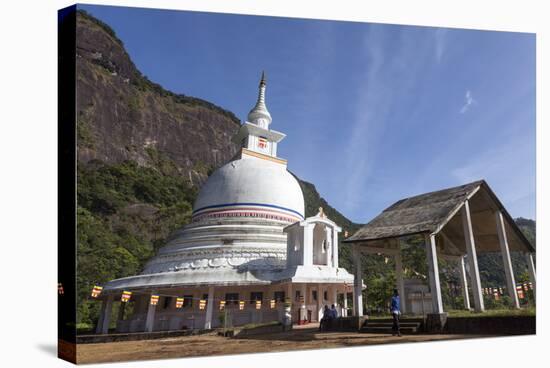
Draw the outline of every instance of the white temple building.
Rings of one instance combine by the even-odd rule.
[[[129,301],[121,304],[116,326],[118,332],[158,331],[187,329],[211,329],[228,322],[233,326],[272,321],[283,321],[285,317],[285,301],[291,304],[290,314],[293,322],[320,320],[325,305],[337,304],[339,294],[346,293],[343,304],[347,301],[347,292],[352,290],[355,277],[338,265],[338,234],[342,229],[325,216],[321,208],[316,216],[304,219],[304,197],[298,181],[287,169],[287,161],[277,157],[277,147],[286,134],[270,129],[272,119],[265,103],[266,80],[262,73],[257,102],[233,139],[241,148],[234,158],[211,175],[201,189],[193,208],[192,222],[172,235],[165,246],[146,265],[142,273],[135,276],[113,280],[106,284],[101,295],[103,305],[96,332],[107,333],[110,324],[113,304],[119,302],[123,291],[132,293]],[[345,305],[337,305],[339,315],[346,314]],[[159,296],[157,304],[151,304],[151,296]]]

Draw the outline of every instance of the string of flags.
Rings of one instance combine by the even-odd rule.
[[[195,300],[199,299],[199,309],[204,310],[206,309],[208,301],[202,298],[195,298],[175,297],[175,307],[179,309],[183,307],[186,299]],[[239,310],[244,310],[246,302],[254,303],[256,309],[262,309],[262,300],[254,299],[252,300],[239,300],[238,303]],[[125,303],[130,301],[134,293],[141,293],[124,290],[121,295],[120,301]],[[103,290],[102,286],[95,285],[92,289],[91,296],[93,298],[98,298],[101,294]],[[157,294],[150,295],[150,305],[157,306],[161,295]],[[214,299],[219,301],[219,310],[222,311],[225,309],[227,302],[225,299]],[[269,299],[269,307],[272,309],[276,308],[278,302],[282,302],[275,299]],[[59,284],[60,295],[63,293],[62,285]],[[300,301],[303,302],[303,296],[300,296]],[[174,297],[171,295],[165,295],[168,297]]]
[[[482,289],[482,294],[484,295],[493,296],[496,300],[500,300],[500,298],[504,293],[505,287],[487,287]],[[519,299],[525,299],[528,290],[533,290],[533,284],[530,282],[524,282],[526,283],[516,284],[516,291]]]

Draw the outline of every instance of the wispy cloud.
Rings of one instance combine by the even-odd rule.
[[[460,113],[463,114],[467,112],[470,108],[472,105],[477,103],[475,99],[474,99],[470,90],[467,90],[465,94],[465,100],[464,104],[460,110]]]
[[[365,190],[378,187],[377,192],[385,190],[388,184],[383,175],[392,175],[378,169],[378,163],[385,158],[378,157],[386,151],[384,147],[389,141],[383,137],[395,128],[390,116],[403,107],[399,104],[417,88],[418,83],[433,57],[433,39],[425,38],[424,42],[418,42],[418,36],[403,31],[399,32],[392,38],[379,26],[371,26],[358,50],[358,58],[364,61],[365,68],[362,74],[358,75],[356,98],[348,102],[354,107],[354,116],[350,122],[350,132],[345,152],[345,179],[342,211],[348,214],[364,213],[364,209],[388,205],[372,195],[365,195]],[[415,115],[418,105],[408,109],[409,116]],[[406,126],[400,130],[410,128]]]
[[[446,43],[446,39],[447,29],[442,28],[438,28],[435,32],[435,55],[437,63],[441,62],[445,51]]]

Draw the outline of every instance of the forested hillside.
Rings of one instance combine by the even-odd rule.
[[[175,94],[150,81],[138,71],[120,41],[109,26],[85,13],[79,12],[77,18],[77,135],[78,140],[77,235],[77,253],[78,321],[81,326],[92,326],[97,319],[100,304],[88,298],[92,287],[110,280],[139,273],[145,263],[165,241],[169,234],[190,221],[193,203],[201,185],[211,172],[229,160],[237,150],[230,138],[238,128],[240,122],[233,113],[210,102],[188,96]],[[393,260],[372,256],[362,259],[365,283],[369,285],[367,302],[369,309],[383,308],[395,283]],[[335,209],[320,196],[313,184],[299,180],[305,198],[306,216],[315,215],[321,206],[328,216],[351,234],[360,227]],[[404,250],[404,263],[407,277],[423,278],[426,274],[425,256],[421,244],[412,238]],[[491,255],[479,260],[484,286],[501,285],[503,276],[499,256]],[[350,246],[340,244],[340,265],[353,272]],[[518,223],[534,243],[535,224],[532,220],[518,219]],[[457,276],[443,264],[442,279],[447,283]],[[514,257],[514,264],[521,274],[525,266],[522,259]]]

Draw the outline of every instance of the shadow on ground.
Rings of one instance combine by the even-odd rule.
[[[58,348],[56,344],[46,344],[41,343],[36,345],[36,347],[40,350],[50,355],[56,356],[57,357],[58,352]]]

